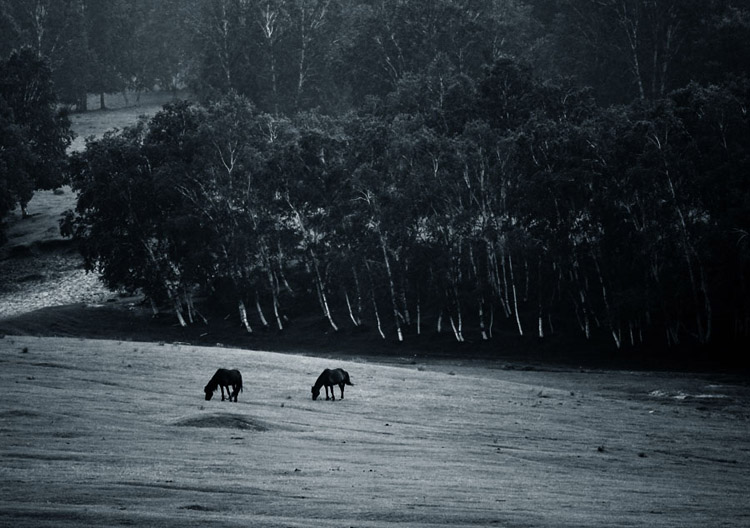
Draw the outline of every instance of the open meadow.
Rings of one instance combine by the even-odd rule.
[[[743,379],[730,376],[599,370],[502,368],[493,362],[451,361],[384,363],[180,344],[6,336],[0,342],[0,525],[21,527],[116,526],[162,527],[217,526],[454,526],[561,527],[641,526],[664,527],[742,527],[750,525],[750,409],[750,391]],[[217,367],[240,368],[246,383],[237,403],[203,400],[203,388]],[[310,400],[310,387],[323,367],[345,367],[354,383],[337,401]]]

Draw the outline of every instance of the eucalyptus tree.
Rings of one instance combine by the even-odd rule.
[[[294,81],[292,102],[289,108],[293,110],[313,108],[331,100],[331,95],[324,93],[331,85],[326,80],[332,73],[329,65],[333,45],[339,34],[341,10],[341,0],[293,0],[288,2],[290,55],[294,73],[292,77]]]
[[[361,104],[368,95],[384,96],[395,89],[400,81],[408,74],[421,74],[438,58],[443,55],[458,73],[474,78],[478,76],[484,64],[493,62],[497,58],[523,52],[531,48],[534,37],[530,12],[521,2],[511,1],[484,2],[475,0],[401,1],[395,0],[375,1],[369,0],[346,5],[343,11],[342,38],[337,39],[335,50],[340,74],[350,86],[355,106]]]
[[[143,291],[154,303],[167,302],[183,327],[194,320],[193,295],[196,288],[206,284],[207,265],[200,249],[208,246],[207,230],[189,214],[189,207],[180,190],[185,179],[194,173],[198,149],[203,143],[199,135],[199,127],[204,119],[202,111],[183,102],[167,106],[148,123],[144,121],[120,132],[109,132],[100,140],[88,139],[85,152],[74,154],[71,185],[79,196],[75,212],[69,211],[62,224],[63,232],[79,241],[87,269],[98,272],[110,287]]]
[[[347,137],[336,121],[314,112],[299,115],[295,121],[293,133],[287,135],[284,142],[279,142],[268,161],[268,169],[276,178],[275,193],[282,205],[283,211],[280,221],[289,226],[294,232],[294,245],[288,248],[290,252],[296,251],[299,259],[304,262],[323,316],[333,331],[340,329],[335,316],[331,295],[332,266],[338,259],[338,248],[335,234],[348,197],[344,168],[344,157],[347,146]]]
[[[66,150],[73,137],[67,115],[59,109],[49,67],[30,47],[13,52],[6,60],[0,60],[0,110],[2,114],[3,134],[0,162],[4,167],[2,192],[6,206],[19,205],[23,215],[27,217],[27,206],[35,190],[54,189],[62,184],[67,168]]]
[[[62,233],[78,241],[87,271],[95,271],[110,288],[130,290],[141,288],[154,299],[171,290],[171,270],[161,269],[159,245],[162,238],[162,225],[165,220],[157,203],[159,197],[150,166],[140,147],[146,131],[144,123],[118,134],[111,132],[98,140],[88,139],[85,151],[71,156],[71,187],[79,194],[75,211],[68,211],[61,224]]]
[[[187,14],[187,24],[196,42],[195,46],[199,71],[196,77],[197,91],[209,95],[213,89],[225,93],[233,89],[247,93],[252,89],[247,80],[241,82],[244,75],[252,74],[254,69],[251,65],[250,55],[257,46],[252,40],[252,20],[248,18],[250,9],[246,2],[235,0],[211,0],[198,4],[198,9]]]
[[[275,227],[278,223],[269,204],[273,201],[273,182],[266,181],[268,174],[263,172],[266,138],[263,128],[269,116],[259,113],[248,100],[235,94],[229,94],[207,106],[197,133],[202,140],[193,154],[193,162],[182,174],[179,192],[189,206],[185,214],[193,219],[209,233],[206,245],[192,250],[205,258],[205,278],[221,296],[230,295],[238,308],[241,322],[248,332],[253,332],[246,306],[254,303],[263,326],[268,326],[260,301],[260,291],[273,292],[273,308],[279,328],[282,328],[280,306],[273,276],[276,272],[271,264]],[[228,288],[220,287],[223,282]]]
[[[747,208],[750,203],[750,188],[747,183],[750,141],[749,116],[745,110],[750,99],[750,82],[746,79],[723,86],[692,84],[672,95],[674,109],[691,144],[692,159],[686,163],[693,176],[692,192],[696,194],[704,214],[694,234],[700,237],[700,257],[705,265],[715,331],[721,338],[730,341],[746,339],[750,334],[748,322],[747,277],[750,272],[747,234],[750,230]],[[689,216],[694,223],[696,219],[691,209]]]
[[[19,170],[32,156],[27,141],[22,132],[15,122],[13,113],[4,98],[0,96],[0,244],[6,243],[5,224],[4,219],[17,205],[19,196],[25,196],[33,191],[30,180],[25,177],[19,178],[23,174]]]
[[[89,71],[87,92],[99,94],[101,110],[105,108],[105,94],[122,91],[126,85],[131,72],[131,63],[129,55],[130,43],[135,30],[130,14],[128,3],[123,0],[82,0],[85,28],[76,31],[85,31],[88,47],[87,66]]]
[[[565,0],[554,4],[530,0],[550,31],[544,55],[550,72],[578,77],[580,83],[594,87],[599,101],[626,103],[634,99],[647,100],[658,99],[694,80],[704,81],[724,79],[728,75],[741,74],[745,69],[734,57],[747,57],[748,26],[746,20],[746,8],[730,0],[717,0],[713,2],[662,0]]]
[[[126,79],[128,88],[135,90],[139,96],[141,91],[153,89],[176,90],[187,85],[190,73],[199,54],[191,37],[191,16],[201,8],[198,0],[137,0],[132,2],[129,12],[132,29],[127,45],[128,66]]]

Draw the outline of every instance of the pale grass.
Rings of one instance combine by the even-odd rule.
[[[165,527],[205,526],[256,527],[309,526],[365,527],[408,526],[599,527],[606,526],[697,527],[714,526],[745,527],[750,519],[750,435],[747,386],[727,379],[704,379],[698,376],[628,372],[512,371],[494,369],[492,364],[433,363],[399,366],[234,349],[108,341],[7,336],[0,340],[0,459],[0,525],[20,527],[118,526]],[[237,403],[204,400],[202,389],[217,367],[240,368],[246,383]],[[341,401],[311,401],[310,386],[324,367],[345,367],[354,382]],[[710,403],[649,396],[654,390],[702,394],[707,391],[729,395],[733,403],[718,399]]]

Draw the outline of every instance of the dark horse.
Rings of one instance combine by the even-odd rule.
[[[237,403],[237,395],[242,389],[242,377],[240,371],[235,369],[231,370],[220,368],[215,373],[204,389],[206,400],[211,400],[214,392],[217,388],[217,386],[221,389],[222,401],[225,401],[224,390],[225,386],[230,403],[233,397]],[[233,391],[230,391],[230,386],[232,387]]]
[[[312,389],[312,399],[316,401],[320,393],[320,388],[325,386],[326,394],[326,400],[335,400],[334,385],[338,385],[340,389],[341,399],[344,399],[344,385],[353,385],[350,380],[349,374],[342,369],[338,368],[336,369],[325,369],[317,379]],[[328,391],[329,386],[331,389],[331,395],[329,398]]]

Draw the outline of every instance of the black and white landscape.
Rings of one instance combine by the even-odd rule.
[[[748,349],[750,334],[750,7],[743,1],[601,0],[0,0],[0,364],[4,394],[0,399],[0,524],[19,526],[139,525],[336,526],[744,526],[750,513],[741,496],[748,487]],[[237,402],[203,401],[203,386],[219,367],[240,368],[246,385]],[[312,401],[309,388],[322,369],[338,366],[353,376],[344,401]]]

